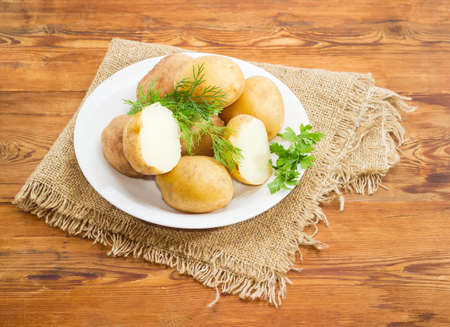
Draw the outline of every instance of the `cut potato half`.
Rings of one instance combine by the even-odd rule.
[[[177,121],[173,116],[171,111],[159,103],[153,103],[131,118],[124,129],[123,141],[124,153],[131,166],[139,173],[147,175],[156,175],[166,173],[173,169],[181,158],[180,130]]]
[[[237,168],[232,172],[232,176],[242,183],[253,185],[260,185],[266,182],[272,173],[272,168],[269,162],[270,156],[270,152],[266,129],[262,121],[252,116],[243,114],[234,117],[228,122],[227,126],[230,130],[229,135],[227,137],[234,146],[240,148],[242,156]]]

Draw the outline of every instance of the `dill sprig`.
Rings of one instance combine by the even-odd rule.
[[[225,93],[219,88],[215,86],[209,86],[205,87],[200,91],[198,87],[205,83],[205,74],[203,64],[193,67],[192,78],[185,78],[178,82],[173,91],[166,95],[162,96],[156,88],[154,80],[148,87],[146,92],[140,85],[138,88],[138,96],[136,101],[128,100],[123,101],[130,106],[128,114],[133,115],[139,112],[145,107],[151,104],[158,102],[165,107],[171,110],[179,125],[181,133],[181,138],[185,140],[187,148],[188,154],[192,155],[192,149],[194,144],[198,144],[202,136],[207,135],[211,136],[214,155],[214,157],[232,172],[241,158],[241,150],[230,143],[224,136],[227,131],[227,127],[218,126],[214,125],[211,116],[219,114],[223,108],[224,103]],[[196,132],[191,129],[195,125]]]
[[[155,81],[152,81],[148,87],[147,92],[146,93],[140,84],[138,87],[138,96],[136,101],[126,99],[122,100],[127,104],[131,106],[129,110],[128,115],[132,115],[136,114],[142,110],[142,109],[150,104],[162,101],[158,90],[154,90]]]

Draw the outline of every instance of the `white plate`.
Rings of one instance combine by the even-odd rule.
[[[88,96],[78,114],[74,132],[74,144],[76,156],[80,167],[85,177],[95,190],[111,204],[133,216],[149,222],[170,227],[194,229],[219,227],[236,223],[253,217],[269,209],[283,199],[290,191],[283,190],[271,195],[266,184],[256,187],[245,185],[233,180],[234,188],[234,198],[226,207],[210,213],[198,214],[189,214],[180,212],[168,206],[162,199],[154,178],[140,179],[130,178],[119,173],[108,164],[103,155],[101,145],[101,132],[114,117],[128,112],[129,106],[123,103],[123,99],[135,99],[135,93],[138,81],[163,57],[156,57],[133,64],[117,72],[107,79]],[[296,96],[279,80],[264,70],[247,62],[234,58],[230,58],[240,66],[246,78],[256,75],[268,76],[278,87],[284,100],[285,114],[283,129],[289,126],[297,132],[301,123],[310,124],[305,111]],[[208,54],[190,52],[185,54],[194,57],[204,56]]]

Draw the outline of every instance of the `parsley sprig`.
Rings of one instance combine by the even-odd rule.
[[[128,100],[123,101],[130,106],[128,114],[133,115],[139,112],[148,105],[158,102],[165,107],[171,110],[179,125],[181,133],[181,137],[185,140],[187,148],[188,154],[192,154],[193,145],[199,143],[202,136],[207,135],[211,136],[214,155],[214,157],[232,172],[235,168],[242,156],[240,149],[232,145],[224,136],[228,128],[214,125],[211,116],[219,114],[223,109],[225,94],[221,89],[215,86],[206,86],[199,90],[199,86],[205,83],[205,74],[203,64],[193,67],[192,78],[185,78],[178,82],[173,91],[166,95],[161,96],[158,89],[156,89],[154,80],[149,86],[145,92],[141,86],[138,87],[138,96],[136,101]]]
[[[271,161],[272,166],[275,170],[274,174],[275,178],[272,182],[268,184],[269,189],[272,194],[282,189],[290,189],[290,186],[298,185],[300,173],[298,169],[299,164],[302,169],[306,169],[311,166],[312,166],[315,159],[313,155],[311,155],[314,149],[314,145],[322,139],[325,135],[319,132],[311,133],[312,127],[309,125],[304,126],[302,123],[300,126],[300,133],[296,134],[290,127],[286,128],[285,132],[277,135],[291,143],[289,147],[287,148],[280,144],[275,142],[270,145],[270,151],[278,156],[278,158],[275,164]]]

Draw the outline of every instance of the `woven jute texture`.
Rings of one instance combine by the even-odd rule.
[[[338,197],[343,204],[342,194],[346,192],[369,194],[376,191],[387,171],[399,160],[397,149],[404,141],[404,131],[400,123],[399,109],[406,111],[412,110],[399,95],[389,90],[376,87],[370,74],[338,73],[315,69],[304,69],[261,63],[255,64],[275,75],[291,89],[300,100],[307,112],[314,129],[324,132],[327,136],[318,145],[314,154],[316,158],[315,166],[307,170],[299,185],[278,205],[252,219],[227,227],[209,230],[184,230],[167,228],[147,223],[120,211],[98,195],[88,183],[80,170],[74,153],[73,138],[75,115],[15,198],[15,202],[19,207],[44,219],[46,223],[74,235],[90,239],[110,247],[109,254],[116,256],[133,256],[174,268],[181,273],[190,275],[203,284],[225,294],[235,294],[247,299],[264,299],[277,306],[286,295],[287,272],[294,267],[296,253],[302,245],[320,248],[324,245],[313,238],[319,222],[327,223],[319,204]],[[121,69],[140,60],[182,51],[174,47],[114,39],[87,93],[91,92],[104,80]],[[314,226],[312,234],[304,232],[306,226]]]

